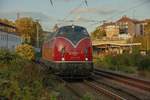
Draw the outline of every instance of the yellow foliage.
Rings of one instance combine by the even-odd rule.
[[[29,60],[34,60],[35,58],[35,54],[34,49],[31,45],[25,44],[23,44],[16,47],[16,53],[20,55],[22,57]]]

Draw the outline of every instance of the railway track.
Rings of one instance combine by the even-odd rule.
[[[150,89],[149,91],[150,87],[150,81],[136,78],[122,74],[117,73],[110,71],[108,71],[97,69],[94,72],[94,76],[97,82],[100,84],[107,85],[105,86],[113,88],[121,92],[123,92],[128,96],[137,100],[150,100]],[[131,100],[133,99],[128,99]]]
[[[73,87],[73,85],[69,82],[57,76],[56,75],[56,79],[61,83],[63,83],[66,88],[68,88],[71,93],[75,95],[74,96],[76,97],[76,99],[80,100],[82,97],[81,93]]]
[[[95,69],[94,74],[105,77],[106,78],[117,81],[118,82],[131,86],[135,88],[137,88],[144,91],[149,92],[150,92],[150,81],[143,80],[131,77],[120,74],[114,73],[115,72],[106,71],[98,69]]]
[[[85,80],[84,83],[85,84],[97,91],[97,92],[102,93],[107,96],[114,100],[126,100],[126,99],[108,90],[99,86],[100,85],[97,85],[93,82],[92,82]]]
[[[119,92],[115,92],[108,89],[109,88],[102,87],[98,81],[97,82],[98,78],[95,80],[86,80],[79,82],[80,86],[79,87],[79,85],[75,87],[71,83],[60,78],[59,79],[62,83],[63,81],[64,86],[79,100],[84,97],[84,93],[82,93],[82,88],[81,91],[79,90],[81,85],[82,86],[84,87],[88,87],[93,91],[89,91],[87,88],[87,91],[91,93],[96,91],[97,95],[101,95],[101,94],[105,95],[106,98],[111,98],[110,100],[134,100],[134,99],[127,99],[129,98],[125,96],[120,95]],[[108,79],[115,80],[115,81],[123,83],[129,85],[133,87],[135,87],[144,91],[149,92],[149,81],[140,80],[138,79],[126,76],[114,73],[112,73],[108,71],[104,72],[106,71],[96,69],[95,72],[94,70],[95,75],[104,77]],[[130,95],[129,97],[134,98],[134,96],[129,93],[127,93],[126,94],[123,90],[122,93],[127,95],[128,97],[128,94]],[[138,99],[135,95],[135,99],[136,100],[150,100],[148,99]],[[100,100],[98,99],[92,99],[95,100]],[[106,85],[106,87],[110,87],[108,86]],[[43,66],[45,65],[40,64]],[[73,84],[77,84],[75,83],[73,83]],[[106,100],[108,99],[104,99]]]
[[[79,88],[82,88],[80,86],[84,86],[90,88],[91,90],[90,92],[89,89],[85,88],[83,88],[88,90],[85,90],[92,93],[93,91],[96,92],[97,95],[102,95],[102,93],[104,97],[104,94],[106,98],[110,98],[107,100],[113,100],[111,99],[116,100],[128,100],[124,98],[115,93],[113,93],[113,92],[106,89],[97,84],[94,83],[97,81],[85,80],[84,80],[80,82],[75,83],[77,82],[73,83],[75,82],[69,82],[62,79],[59,80],[65,84],[65,88],[66,87],[80,100],[82,97],[83,99],[84,93],[84,92],[79,90]],[[74,85],[72,84],[78,84],[79,86],[77,87]],[[96,99],[92,99],[95,100],[100,100],[98,98]]]

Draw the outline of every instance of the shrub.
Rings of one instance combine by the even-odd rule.
[[[44,76],[44,72],[40,70],[40,69],[39,65],[34,64],[33,62],[28,62],[30,61],[26,60],[19,58],[21,59],[16,59],[16,61],[10,62],[12,63],[6,66],[0,68],[0,96],[6,97],[12,100],[38,100],[38,99],[43,97],[43,95],[45,99],[48,100],[50,93],[46,88],[43,83]],[[45,95],[46,94],[48,95]]]
[[[14,52],[12,51],[11,53],[9,50],[1,49],[0,52],[0,63],[3,64],[8,64],[12,61],[16,60],[19,56]]]
[[[140,70],[145,70],[150,69],[150,57],[148,56],[143,56],[142,59],[141,58],[137,64],[138,66],[139,71]]]
[[[124,53],[124,54],[112,56],[112,55],[105,56],[102,60],[100,57],[94,60],[95,65],[98,66],[105,68],[103,69],[108,69],[120,71],[128,73],[135,73],[139,64],[143,58],[144,57],[137,53],[132,54]],[[143,60],[142,62],[144,63]]]
[[[29,60],[34,60],[35,58],[35,54],[34,49],[31,45],[25,44],[23,44],[16,47],[16,53],[22,57]]]
[[[93,96],[89,93],[86,93],[82,98],[81,100],[93,100]]]

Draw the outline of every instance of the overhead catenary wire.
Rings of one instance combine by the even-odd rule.
[[[54,7],[53,2],[54,1],[50,0],[51,5]]]
[[[143,0],[145,1],[141,3],[128,8],[112,16],[107,18],[106,21],[110,19],[112,19],[118,16],[118,15],[122,15],[124,13],[132,10],[133,9],[138,8],[146,4],[150,3],[150,1],[148,0]],[[87,26],[88,27],[90,27],[96,24],[98,24],[103,22],[105,21],[98,21],[94,23]]]
[[[148,0],[144,0],[144,1],[138,4],[128,8],[122,11],[121,11],[114,15],[106,19],[111,19],[118,16],[119,15],[132,10],[136,8],[138,8],[146,4],[150,3],[150,1]]]
[[[87,0],[84,0],[85,3],[88,8],[88,4]]]
[[[88,7],[88,3],[87,0],[81,0],[81,3],[74,8],[70,10],[68,14],[61,20],[56,20],[60,22],[56,24],[58,25],[61,24],[63,22],[69,22],[73,23],[74,22],[78,22],[74,20],[65,20],[74,13],[74,11],[75,11],[80,8],[83,4],[84,2],[86,5],[86,7]]]
[[[70,16],[74,13],[74,11],[81,7],[83,3],[83,1],[78,5],[76,6],[78,7],[73,8],[63,19],[64,21]]]
[[[82,5],[83,3],[86,4],[87,8],[88,7],[88,3],[87,0],[82,0],[80,4],[78,5],[76,5],[78,6],[74,8],[61,20],[56,20],[59,21],[59,23],[56,24],[60,24],[60,22],[71,22],[73,23],[74,22],[82,22],[80,20],[66,20],[67,18],[73,14],[75,10],[79,9]],[[145,1],[141,3],[128,8],[115,14],[112,16],[105,19],[106,21],[116,17],[123,14],[124,13],[136,8],[143,6],[145,4],[146,4],[150,3],[149,0],[143,0]],[[93,23],[87,26],[88,27],[93,26],[93,25],[102,23],[105,21],[103,20],[86,20],[82,21],[83,22],[89,22]],[[49,1],[51,1],[51,5],[53,5],[53,1],[51,0]]]

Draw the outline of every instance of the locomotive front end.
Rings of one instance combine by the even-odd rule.
[[[55,63],[55,68],[54,68],[57,73],[58,74],[64,77],[87,77],[91,75],[93,70],[92,53],[92,44],[88,34],[85,28],[77,26],[64,26],[66,27],[61,27],[58,32],[58,33],[55,38],[55,42],[54,51],[53,59]]]

